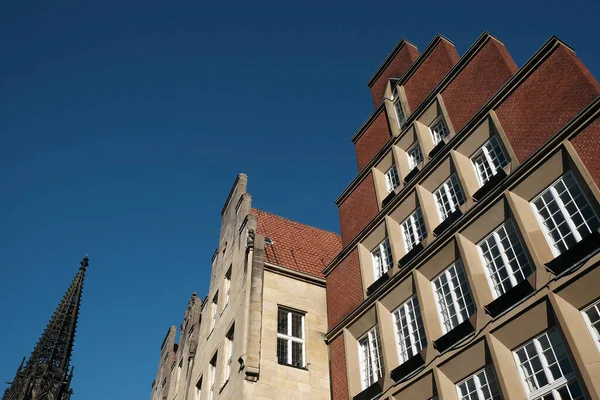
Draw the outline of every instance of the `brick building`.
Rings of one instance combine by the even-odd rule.
[[[325,340],[327,325],[325,282],[322,270],[341,250],[341,240],[338,235],[289,220],[251,207],[252,199],[246,190],[247,178],[242,173],[236,180],[222,210],[222,221],[218,247],[213,255],[209,291],[203,302],[193,293],[184,315],[184,320],[179,330],[179,340],[176,344],[177,327],[170,327],[162,344],[157,376],[152,385],[151,400],[283,399],[330,400],[327,346]]]
[[[368,82],[375,109],[353,138],[359,173],[337,200],[343,249],[325,268],[332,399],[336,400],[359,399],[421,400],[432,399],[600,399],[600,205],[600,86],[569,46],[553,36],[519,69],[502,42],[485,32],[460,58],[453,43],[438,34],[420,54],[414,45],[402,39]]]

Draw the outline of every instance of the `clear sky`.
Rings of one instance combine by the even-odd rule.
[[[180,325],[190,293],[207,294],[211,256],[217,244],[222,205],[238,172],[247,173],[255,206],[324,229],[340,231],[335,200],[357,173],[351,137],[373,109],[366,81],[402,36],[423,49],[436,33],[443,33],[462,54],[485,29],[503,40],[519,67],[553,34],[570,44],[595,76],[600,77],[599,35],[597,29],[600,1],[563,1],[443,1],[250,2],[67,0],[63,1],[4,1],[0,9],[0,362],[0,382],[11,380],[21,357],[29,354],[75,273],[82,256],[89,252],[90,263],[73,360],[75,400],[147,400],[157,367],[161,342],[170,325]]]

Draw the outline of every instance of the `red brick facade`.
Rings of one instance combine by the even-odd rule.
[[[471,117],[476,113],[517,70],[517,66],[503,44],[492,38],[487,42],[442,92],[442,96],[447,111],[456,132],[460,131]]]
[[[418,56],[419,53],[416,47],[409,43],[405,43],[398,53],[394,57],[393,59],[372,84],[370,87],[374,107],[377,107],[383,101],[386,86],[389,78],[396,77],[400,77],[410,66]]]
[[[332,400],[347,400],[349,396],[348,389],[347,374],[345,354],[344,337],[340,335],[330,343],[330,362],[331,384]]]
[[[433,89],[457,62],[459,57],[454,45],[445,40],[441,39],[417,69],[408,79],[404,84],[406,94],[411,111],[414,111]]]
[[[359,262],[358,250],[355,248],[327,277],[327,303],[328,325],[330,329],[332,327],[363,301],[363,292],[362,281]]]
[[[585,166],[595,181],[600,187],[600,119],[597,119],[580,132],[577,135],[571,142]]]
[[[382,107],[379,113],[365,130],[361,137],[356,141],[355,146],[356,155],[359,173],[364,168],[391,137],[391,132],[386,111],[384,107]]]
[[[370,172],[365,178],[339,206],[340,225],[342,241],[342,246],[344,246],[352,240],[360,230],[361,230],[375,217],[378,212],[378,208],[373,176]]]
[[[544,62],[495,110],[499,120],[520,162],[527,158],[547,140],[558,131],[593,99],[600,94],[600,86],[581,62],[571,50],[561,43]]]

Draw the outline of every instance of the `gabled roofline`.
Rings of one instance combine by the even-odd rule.
[[[399,42],[398,42],[380,65],[375,72],[368,81],[367,85],[370,89],[374,83],[379,77],[391,62],[393,58],[397,55],[404,46],[409,45],[413,47],[418,50],[417,46],[403,38],[401,38]]]
[[[230,201],[234,191],[237,186],[238,182],[242,179],[246,179],[247,181],[247,175],[243,173],[239,173],[241,174],[238,174],[233,184],[227,197],[221,212],[222,217]]]
[[[448,86],[453,80],[468,64],[478,53],[481,48],[490,40],[495,40],[501,44],[504,45],[500,40],[485,30],[474,43],[468,49],[459,60],[433,89],[421,103],[419,107],[407,118],[405,129],[408,129],[411,125],[427,108],[432,100]],[[338,206],[353,189],[356,186],[362,181],[370,169],[387,149],[389,143],[386,143],[382,148],[359,173],[357,176],[338,197],[334,203]],[[359,130],[352,138],[354,143],[359,139],[368,125],[375,119],[384,103],[383,101],[375,110]],[[397,81],[404,82],[404,76],[393,80]],[[391,136],[389,141],[394,141],[397,137]],[[519,68],[515,75],[521,70]],[[435,39],[430,43],[431,46]]]
[[[472,131],[496,106],[500,104],[513,92],[519,87],[521,83],[531,75],[552,53],[558,46],[562,45],[571,50],[573,49],[553,34],[540,48],[499,90],[470,118],[461,130],[452,137],[445,147],[451,148],[465,137],[465,133]],[[323,270],[323,275],[328,275],[347,255],[362,238],[375,226],[380,223],[383,218],[407,196],[399,194],[406,193],[420,180],[415,177],[397,196],[378,212],[376,216],[344,246],[340,252]],[[369,173],[372,166],[376,164],[388,150],[389,144],[401,136],[391,138],[388,142],[369,163],[352,183],[336,201],[338,206],[348,195],[364,178]],[[418,173],[417,177],[427,173],[438,164],[440,159]],[[486,38],[495,38],[485,31]],[[423,112],[425,102],[423,102],[419,112]],[[408,125],[413,121],[409,119]]]
[[[440,34],[438,33],[433,38],[404,73],[400,77],[388,79],[392,79],[402,86],[416,71],[432,52],[439,42],[443,40],[453,45],[454,43]],[[379,109],[385,104],[385,98],[384,98],[369,117],[352,137],[351,140],[354,144],[358,141],[366,129],[375,118],[380,111]]]

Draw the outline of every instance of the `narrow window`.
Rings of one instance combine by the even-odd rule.
[[[218,354],[216,353],[210,362],[209,372],[210,374],[210,381],[209,396],[209,400],[213,400],[216,380],[216,372],[217,358]]]
[[[387,237],[372,251],[372,256],[374,271],[375,280],[378,279],[392,267],[392,258],[390,245],[389,240]]]
[[[232,327],[226,336],[226,349],[227,353],[226,356],[226,361],[225,376],[224,380],[226,383],[229,379],[231,374],[231,367],[233,355],[233,348],[234,332],[234,328],[232,325]]]
[[[441,221],[444,220],[461,205],[466,201],[462,190],[457,178],[456,174],[452,174],[434,193],[438,211]]]
[[[278,313],[277,355],[279,364],[288,365],[301,368],[304,368],[306,364],[305,359],[305,314],[300,312],[292,311],[287,309],[279,308]]]
[[[422,350],[426,345],[426,339],[418,299],[414,296],[397,308],[393,313],[393,318],[396,330],[396,339],[397,339],[400,362],[402,364]]]
[[[494,371],[491,366],[486,366],[485,368],[472,375],[463,381],[456,385],[459,399],[462,400],[498,400],[502,399],[497,383]]]
[[[411,250],[418,244],[426,237],[426,231],[422,213],[420,208],[418,208],[405,220],[401,224],[402,229],[402,233],[406,248],[407,253]]]
[[[414,144],[411,148],[407,150],[409,166],[410,170],[412,170],[417,167],[417,166],[423,162],[423,156],[420,147],[418,143]]]
[[[362,383],[362,388],[366,389],[380,379],[383,375],[383,362],[379,334],[377,326],[375,326],[368,331],[358,342],[359,343]]]
[[[213,298],[212,302],[211,303],[211,327],[210,331],[211,333],[214,329],[216,324],[217,315],[218,299],[218,292]]]
[[[514,352],[515,359],[519,368],[529,399],[584,399],[582,390],[577,380],[565,348],[557,330],[553,328],[547,331],[525,344]]]
[[[443,139],[449,135],[449,131],[443,117],[440,116],[431,126],[430,129],[432,135],[434,146],[440,143]]]
[[[493,136],[486,142],[482,146],[471,158],[472,163],[476,171],[480,185],[483,186],[491,177],[508,164],[508,159],[503,151],[501,146],[496,136]]]
[[[497,298],[522,281],[532,272],[532,268],[525,253],[520,239],[511,220],[507,220],[498,228],[479,243],[478,248],[480,252],[494,297]]]
[[[196,385],[195,398],[197,400],[201,400],[202,381],[202,376],[197,383]]]
[[[593,210],[571,172],[567,172],[532,201],[533,208],[536,212],[545,234],[555,256],[559,255],[597,229],[600,223]]]
[[[387,170],[385,174],[386,181],[386,185],[388,194],[392,192],[395,188],[399,186],[399,179],[397,169],[395,165],[391,165],[393,166]]]
[[[461,260],[457,260],[433,280],[433,284],[435,292],[437,308],[439,313],[444,334],[448,332],[467,319],[474,313],[475,308],[469,286],[466,278]]]
[[[183,359],[182,359],[179,364],[177,368],[176,374],[175,393],[177,394],[179,390],[179,388],[181,376],[182,367]]]
[[[596,302],[585,309],[582,312],[591,334],[600,351],[600,300],[596,301]]]
[[[230,297],[231,279],[232,266],[230,264],[230,266],[224,277],[224,285],[225,297],[224,304],[223,308],[227,307],[229,300]]]
[[[394,107],[400,129],[403,129],[406,123],[406,117],[404,113],[400,99],[397,99],[394,103]]]

